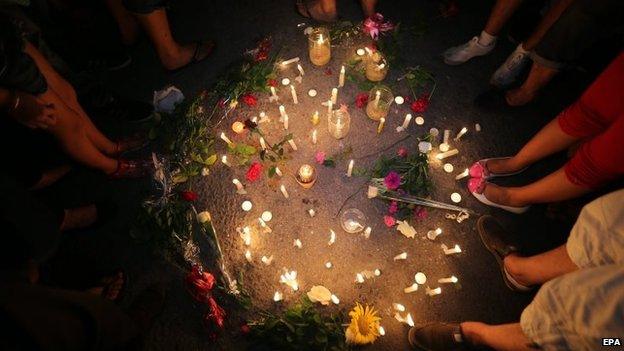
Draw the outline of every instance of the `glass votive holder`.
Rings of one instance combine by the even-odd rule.
[[[381,81],[386,77],[389,68],[388,63],[384,56],[378,52],[374,52],[369,58],[366,62],[365,71],[366,78],[370,81],[376,82]]]
[[[362,231],[365,227],[366,222],[366,218],[364,214],[358,209],[354,208],[350,208],[343,211],[340,218],[341,220],[341,225],[344,230],[349,233],[356,233]]]
[[[310,61],[316,66],[322,66],[326,64],[330,61],[331,57],[331,45],[330,41],[329,32],[327,28],[323,27],[317,27],[312,30],[308,37],[309,43],[309,53]]]
[[[328,117],[328,130],[331,136],[332,136],[336,139],[341,139],[345,137],[348,133],[350,128],[350,122],[351,118],[346,106],[343,105],[340,109],[332,111],[332,112]]]
[[[366,111],[367,116],[371,119],[377,121],[381,119],[386,117],[390,109],[391,104],[395,100],[391,90],[387,86],[381,85],[377,85],[370,90],[369,95]]]
[[[303,188],[308,189],[312,187],[316,181],[317,177],[315,168],[311,165],[307,164],[303,164],[299,169],[295,177],[296,180]]]

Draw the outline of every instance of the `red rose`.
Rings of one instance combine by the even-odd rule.
[[[358,108],[362,108],[367,104],[368,100],[368,93],[362,92],[363,93],[358,93],[356,97],[355,103]]]
[[[252,94],[251,93],[247,93],[241,97],[241,100],[248,106],[252,107],[256,106],[257,102],[257,98]]]
[[[262,166],[261,164],[257,162],[253,162],[248,170],[246,174],[246,179],[251,182],[255,181],[260,178],[260,177],[262,173]]]
[[[401,157],[406,157],[408,154],[408,152],[406,148],[404,147],[400,147],[397,152],[397,155]]]
[[[276,79],[268,79],[267,81],[267,85],[271,87],[277,87],[278,83]]]
[[[247,323],[243,323],[240,328],[241,332],[243,335],[247,335],[251,332],[251,328],[250,327]]]
[[[327,76],[331,76],[332,74],[332,70],[331,68],[327,68],[326,70],[325,68],[324,74]]]
[[[416,113],[420,113],[425,112],[428,106],[429,102],[429,101],[426,95],[424,95],[414,101],[411,105],[411,110]]]
[[[198,194],[192,191],[182,191],[181,194],[182,198],[187,201],[190,202],[196,201],[198,198]]]

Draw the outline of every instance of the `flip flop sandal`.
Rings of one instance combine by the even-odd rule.
[[[490,172],[487,168],[487,162],[491,160],[496,160],[509,159],[512,157],[499,157],[497,158],[490,158],[482,159],[474,163],[469,169],[469,175],[474,178],[481,178],[487,180],[498,177],[506,177],[516,175],[522,173],[529,167],[525,167],[519,171],[508,173],[496,173]]]
[[[216,44],[212,41],[195,41],[195,49],[192,57],[190,62],[178,68],[173,70],[169,70],[169,72],[174,73],[203,61],[209,57],[210,57],[215,48]],[[205,44],[209,44],[209,47],[204,57],[200,59],[198,56],[200,52],[202,47]]]
[[[504,239],[505,235],[505,231],[494,217],[488,215],[484,215],[477,220],[477,229],[482,242],[486,249],[494,256],[500,268],[502,278],[508,288],[516,292],[528,292],[533,288],[519,283],[509,274],[504,265],[504,258],[508,255],[518,251],[517,247],[506,243]]]
[[[475,198],[482,203],[489,206],[499,208],[515,214],[521,214],[527,211],[531,206],[518,207],[499,204],[492,201],[487,198],[484,193],[485,186],[488,184],[484,179],[480,178],[471,178],[468,182],[468,189]]]
[[[434,322],[415,326],[410,329],[408,335],[408,340],[411,346],[420,350],[431,351],[455,351],[468,350],[468,345],[464,342],[463,337],[459,323],[445,323]]]
[[[116,141],[116,150],[112,156],[118,157],[124,154],[143,149],[147,146],[150,142],[148,138],[144,138],[139,135],[134,135],[124,140]],[[121,148],[121,143],[129,140],[133,142],[134,140],[138,141],[136,145],[122,151]]]

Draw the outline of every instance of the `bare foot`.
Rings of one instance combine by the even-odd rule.
[[[485,166],[490,173],[500,174],[511,173],[518,171],[523,168],[517,165],[516,165],[513,158],[504,158],[500,159],[491,159],[486,162]]]
[[[509,90],[505,95],[505,99],[508,105],[514,107],[526,105],[530,102],[536,97],[537,93],[521,88]]]
[[[488,182],[485,186],[483,193],[487,199],[497,204],[508,206],[519,207],[525,206],[526,204],[518,202],[517,200],[513,199],[510,192],[510,188],[506,187],[502,187]]]
[[[43,171],[42,176],[36,184],[31,187],[31,190],[39,190],[44,188],[56,182],[65,176],[71,169],[71,165],[61,165],[61,166],[51,169]]]
[[[102,285],[88,289],[87,292],[100,296],[108,300],[113,301],[117,300],[120,294],[123,287],[125,278],[122,272],[115,273],[115,275],[103,278],[100,282]]]
[[[332,22],[336,21],[337,15],[335,4],[331,5],[326,5],[321,1],[298,1],[297,4],[297,10],[303,17],[310,18],[314,19],[321,22]]]
[[[206,41],[199,44],[195,43],[194,44],[180,45],[176,53],[171,53],[166,56],[168,57],[161,57],[161,61],[164,67],[168,70],[175,70],[183,67],[191,63],[203,60],[211,54],[215,45],[213,41]]]
[[[61,231],[66,231],[68,230],[85,228],[95,223],[98,217],[97,214],[97,207],[94,205],[87,205],[89,206],[76,207],[78,208],[65,209],[65,215],[59,229]]]
[[[517,268],[518,260],[522,260],[522,257],[515,253],[511,253],[504,257],[504,266],[508,274],[518,283],[525,286],[530,286],[534,284],[526,280],[521,271]]]

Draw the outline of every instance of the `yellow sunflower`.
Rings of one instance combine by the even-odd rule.
[[[350,344],[355,344],[362,345],[372,343],[376,340],[379,335],[380,322],[381,318],[377,316],[377,311],[367,305],[364,308],[361,304],[357,303],[353,310],[348,313],[351,318],[351,321],[345,332],[346,338],[346,342]]]

